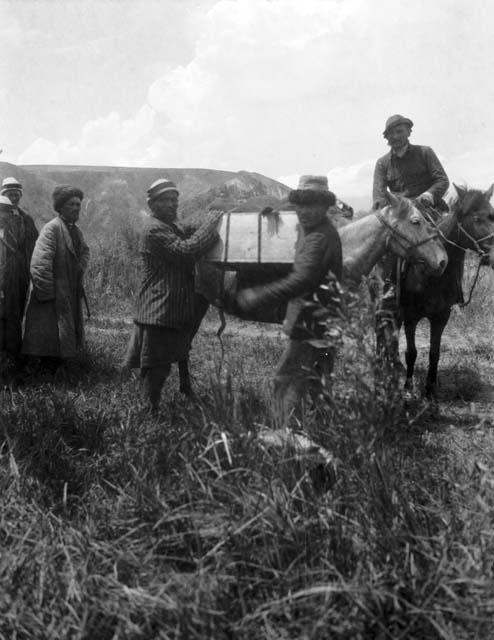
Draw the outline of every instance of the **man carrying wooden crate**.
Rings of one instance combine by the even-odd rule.
[[[289,342],[281,358],[274,379],[273,389],[280,426],[287,426],[292,416],[301,421],[306,393],[315,396],[322,390],[322,378],[331,373],[334,361],[334,349],[315,345],[316,340],[323,337],[325,326],[315,323],[312,332],[308,331],[305,320],[308,306],[314,299],[314,295],[330,274],[339,281],[342,275],[342,251],[340,238],[327,213],[329,207],[335,204],[335,195],[328,190],[328,182],[325,176],[301,176],[297,190],[290,191],[289,200],[295,207],[300,226],[300,233],[297,241],[293,266],[288,275],[266,285],[239,290],[235,301],[244,312],[258,307],[288,302],[283,328],[289,338]]]

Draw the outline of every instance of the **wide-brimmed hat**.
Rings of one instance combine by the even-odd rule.
[[[326,176],[316,175],[304,175],[299,178],[299,183],[297,189],[293,190],[289,193],[289,203],[302,205],[305,204],[323,204],[328,207],[334,205],[336,201],[335,194],[328,190],[328,180]]]
[[[53,204],[55,211],[60,212],[64,204],[72,198],[75,197],[79,198],[81,201],[83,198],[83,192],[79,188],[68,185],[60,185],[55,188],[52,195]]]
[[[165,178],[156,180],[148,189],[147,192],[147,202],[149,203],[163,193],[169,191],[175,191],[178,196],[179,192],[174,182]]]
[[[4,194],[6,192],[10,190],[22,191],[22,186],[16,178],[12,177],[6,177],[2,182],[0,190],[0,194]]]
[[[399,114],[396,114],[391,116],[387,119],[385,124],[385,128],[383,132],[383,136],[386,136],[391,128],[403,124],[408,125],[411,129],[413,126],[413,122],[408,118]]]

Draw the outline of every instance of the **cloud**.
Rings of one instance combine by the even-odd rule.
[[[143,155],[143,142],[149,140],[154,125],[155,111],[148,105],[144,105],[131,119],[124,119],[116,112],[112,112],[106,116],[90,121],[83,127],[79,140],[72,144],[65,139],[58,143],[42,138],[35,140],[17,159],[18,164],[72,164],[145,165],[146,159]]]
[[[342,198],[355,197],[370,197],[372,190],[373,173],[375,164],[375,160],[367,160],[356,164],[345,167],[335,167],[325,174],[328,179],[329,188]],[[300,175],[298,174],[290,174],[292,175],[276,177],[276,179],[292,188],[296,188]]]
[[[317,136],[329,138],[334,124],[326,118],[326,104],[336,50],[351,52],[344,29],[359,3],[354,0],[333,1],[257,0],[219,0],[195,20],[197,36],[194,58],[188,63],[169,69],[149,86],[147,105],[142,106],[160,114],[153,131],[154,140],[150,141],[143,130],[141,142],[122,139],[122,135],[133,138],[133,133],[123,126],[121,117],[116,111],[87,123],[76,142],[63,140],[58,143],[48,140],[34,142],[19,156],[23,162],[42,148],[50,149],[50,154],[80,162],[108,161],[122,156],[139,163],[155,161],[158,157],[169,166],[209,166],[219,168],[250,168],[270,173],[273,167],[285,164],[279,159],[293,155],[292,132],[311,135],[318,126]],[[102,141],[114,142],[118,131],[117,155],[106,149],[92,132],[97,132]],[[320,154],[321,143],[311,140],[304,155]],[[307,117],[310,103],[316,112]],[[351,71],[351,61],[344,66]]]
[[[462,185],[466,185],[475,188],[487,189],[494,181],[494,147],[483,150],[475,151],[470,151],[451,158],[445,162],[445,168],[450,178],[450,181]]]
[[[149,103],[167,118],[166,130],[173,137],[179,137],[183,146],[177,150],[180,163],[204,165],[212,161],[217,168],[239,168],[255,167],[265,172],[277,164],[296,165],[286,161],[296,147],[306,157],[320,152],[323,136],[330,140],[333,124],[327,117],[328,88],[331,84],[331,69],[335,51],[352,52],[342,27],[349,15],[348,7],[359,5],[354,2],[310,2],[251,0],[220,0],[204,16],[194,59],[188,64],[177,68],[153,83],[149,91]],[[344,65],[351,71],[349,62]],[[309,113],[309,103],[314,113]],[[319,158],[314,162],[323,164]]]
[[[481,0],[482,11],[472,11],[462,0],[406,1],[386,0],[253,0],[217,0],[191,13],[192,31],[196,40],[192,56],[178,65],[160,57],[155,63],[161,74],[149,84],[145,103],[129,118],[124,107],[87,121],[79,133],[52,141],[48,135],[35,141],[19,156],[19,162],[40,162],[44,153],[58,162],[205,167],[236,170],[254,170],[269,175],[297,176],[302,173],[324,173],[341,196],[370,194],[375,159],[387,151],[381,133],[387,115],[402,111],[415,121],[414,142],[428,144],[450,161],[455,172],[464,170],[456,162],[473,163],[462,149],[494,148],[494,127],[490,126],[493,90],[487,80],[486,60],[490,60],[490,4]],[[153,34],[166,5],[153,1],[146,29]],[[479,160],[472,182],[486,171]]]

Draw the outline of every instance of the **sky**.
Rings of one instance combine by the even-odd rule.
[[[2,51],[0,58],[0,122],[4,123],[1,160],[22,164],[65,164],[203,168],[256,171],[295,187],[300,174],[328,174],[331,189],[343,198],[370,196],[375,160],[388,151],[382,133],[387,117],[398,112],[414,120],[411,142],[433,147],[453,181],[484,189],[494,181],[494,47],[493,42],[494,2],[483,0],[0,0]]]

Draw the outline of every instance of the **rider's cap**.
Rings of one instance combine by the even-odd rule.
[[[387,119],[385,124],[385,128],[383,132],[383,136],[386,137],[390,129],[396,126],[403,124],[407,125],[411,128],[413,127],[413,123],[410,119],[399,114],[396,114],[391,116]]]

